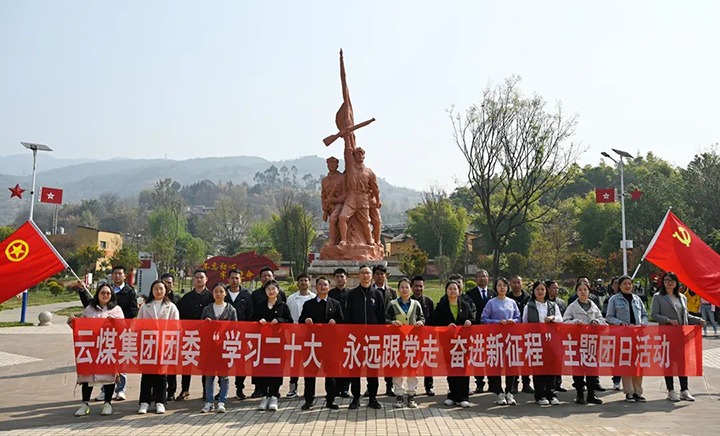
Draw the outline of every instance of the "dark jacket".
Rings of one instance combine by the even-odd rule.
[[[353,324],[385,324],[385,305],[383,292],[377,289],[371,288],[364,288],[359,285],[348,293],[347,300],[347,316],[345,316],[346,323]]]
[[[222,312],[219,317],[215,315],[214,308],[214,300],[210,305],[206,306],[203,310],[201,317],[202,320],[209,318],[212,320],[223,321],[238,321],[236,312],[234,308],[231,304],[227,304]]]
[[[435,309],[434,301],[428,297],[424,295],[418,298],[411,294],[411,298],[419,302],[425,317],[425,325],[433,325],[433,317]]]
[[[469,304],[464,300],[460,298],[458,300],[458,314],[457,319],[453,318],[450,308],[449,300],[446,298],[439,301],[434,313],[433,324],[435,326],[447,326],[452,323],[459,325],[463,325],[468,320],[473,321]]]
[[[309,318],[315,323],[319,323],[323,324],[328,323],[331,319],[338,323],[342,323],[344,320],[340,302],[334,299],[329,297],[324,301],[318,301],[317,297],[305,302],[298,322],[301,324],[305,323],[305,320]]]
[[[471,317],[470,316],[471,322],[479,318],[482,312],[478,312],[475,303],[471,297],[467,293],[463,293],[460,295],[460,299],[465,302],[468,306],[470,311]],[[440,299],[440,301],[447,300],[447,295],[443,294]]]
[[[125,319],[131,319],[137,316],[139,309],[136,292],[131,286],[124,284],[120,292],[116,292],[117,301],[117,305],[122,309]],[[89,291],[82,289],[79,294],[83,307],[87,307],[91,302],[93,297]],[[113,288],[114,284],[108,284]]]
[[[398,297],[397,291],[393,288],[387,285],[387,282],[385,288],[378,287],[374,284],[371,285],[371,288],[376,289],[382,292],[384,297],[384,303],[386,309],[388,305],[392,300],[399,298]]]
[[[203,319],[202,314],[205,307],[214,302],[211,292],[207,288],[198,294],[194,289],[185,294],[180,300],[178,307],[181,320],[198,320]]]
[[[340,289],[336,287],[330,290],[328,296],[333,299],[340,302],[340,305],[343,312],[343,319],[347,319],[348,316],[347,311],[347,296],[350,290],[346,288]]]
[[[293,323],[292,317],[288,305],[278,299],[272,308],[268,308],[267,300],[264,300],[255,305],[253,311],[253,320],[258,321],[264,319],[268,322],[276,319],[280,323]]]
[[[476,316],[473,322],[479,324],[482,312],[486,305],[489,300],[497,295],[494,290],[488,289],[486,287],[486,297],[487,298],[483,299],[479,286],[476,286],[468,291],[466,294],[473,302],[475,306],[476,312]]]
[[[226,290],[226,294],[225,301],[233,306],[236,311],[238,321],[249,321],[253,319],[254,304],[252,300],[252,296],[248,290],[241,288],[234,302],[229,293],[229,286]]]
[[[512,290],[508,290],[507,297],[515,301],[521,314],[523,313],[525,306],[530,300],[531,298],[529,293],[523,290],[521,295],[517,297],[513,294]]]
[[[253,291],[251,295],[253,303],[253,308],[259,303],[263,301],[267,301],[267,295],[263,287],[261,287]],[[278,295],[277,297],[280,302],[286,303],[287,297],[285,293],[278,287]]]

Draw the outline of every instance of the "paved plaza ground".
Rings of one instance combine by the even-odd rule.
[[[72,416],[80,403],[80,388],[76,388],[71,329],[65,325],[64,318],[55,316],[54,326],[0,328],[0,430],[3,434],[32,435],[87,434],[100,435],[223,435],[227,434],[308,436],[329,435],[491,435],[513,435],[536,434],[548,435],[607,434],[630,435],[715,435],[720,427],[720,338],[704,338],[704,376],[690,378],[690,390],[698,401],[674,403],[667,401],[663,378],[657,377],[645,378],[644,385],[647,404],[626,404],[621,392],[610,391],[599,394],[606,404],[581,407],[573,403],[573,392],[559,394],[562,405],[540,407],[534,404],[532,395],[517,394],[518,406],[493,406],[494,395],[487,393],[472,396],[470,409],[442,406],[447,385],[442,377],[435,378],[437,397],[418,396],[419,409],[393,409],[391,398],[379,397],[385,408],[376,411],[363,406],[357,411],[348,411],[349,400],[342,398],[340,411],[328,411],[319,400],[312,411],[300,411],[302,399],[281,400],[279,412],[255,411],[258,400],[229,400],[227,414],[202,414],[200,377],[193,377],[190,401],[168,403],[166,415],[136,415],[140,375],[129,375],[127,401],[113,402],[114,415],[106,417],[99,416],[101,403],[91,403],[91,416],[79,418]],[[29,308],[28,321],[36,321],[38,311],[77,304],[66,304]],[[0,311],[0,321],[17,320],[19,311]],[[602,386],[611,387],[610,377],[601,377]],[[563,385],[570,389],[571,377],[565,377]],[[283,393],[288,389],[286,378]]]

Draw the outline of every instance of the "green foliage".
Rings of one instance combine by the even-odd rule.
[[[115,265],[121,265],[125,267],[128,272],[135,268],[139,267],[141,263],[139,257],[139,253],[135,250],[126,246],[119,250],[114,253],[114,254],[110,259],[110,264],[114,266]]]
[[[279,215],[273,215],[271,227],[271,236],[274,246],[282,255],[283,259],[293,262],[293,271],[295,275],[306,271],[309,263],[308,258],[309,251],[315,236],[315,232],[312,218],[299,203],[285,206],[281,211]]]
[[[463,291],[467,291],[471,289],[472,289],[477,286],[477,284],[474,280],[470,279],[465,281],[465,290]]]
[[[406,277],[410,278],[417,275],[421,275],[424,273],[428,260],[428,256],[426,252],[418,248],[412,248],[412,249],[402,252],[399,257],[399,269]]]
[[[508,253],[505,257],[506,264],[506,268],[504,272],[508,277],[516,275],[525,275],[527,270],[528,264],[528,258],[518,253]]]
[[[434,265],[436,269],[441,282],[441,283],[445,283],[452,272],[452,263],[451,259],[447,256],[437,256],[434,260]]]
[[[598,277],[603,276],[606,268],[606,259],[598,258],[587,253],[580,253],[574,253],[569,256],[564,265],[566,272],[575,277],[582,275],[585,275],[591,277]]]
[[[224,196],[215,204],[215,209],[200,219],[198,224],[199,232],[203,239],[217,248],[222,255],[233,256],[241,252],[250,227],[251,213],[248,203],[246,189],[242,186],[232,186],[223,191]]]
[[[250,226],[247,237],[248,246],[254,250],[258,255],[267,255],[273,249],[272,240],[272,234],[271,230],[272,226],[272,222],[260,221]]]
[[[12,227],[8,226],[0,226],[0,242],[5,240],[9,235],[13,233],[16,229]]]
[[[50,293],[54,296],[58,296],[66,290],[65,287],[58,283],[57,281],[52,280],[47,283],[47,288]]]
[[[104,257],[104,252],[95,245],[84,245],[79,248],[71,255],[71,259],[69,262],[77,266],[77,268],[85,274],[95,270],[98,260]]]
[[[459,255],[462,249],[469,221],[465,209],[456,207],[445,197],[444,193],[435,194],[431,192],[425,195],[424,203],[407,211],[408,220],[407,225],[407,232],[415,238],[420,248],[427,252],[429,256],[438,256],[445,255],[453,259]]]

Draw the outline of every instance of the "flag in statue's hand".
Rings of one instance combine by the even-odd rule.
[[[68,267],[64,260],[32,221],[28,221],[6,239],[0,243],[0,303],[5,301]]]
[[[680,281],[690,289],[716,306],[720,306],[720,256],[702,240],[669,210],[646,251],[644,258],[666,271],[672,271],[676,273]]]

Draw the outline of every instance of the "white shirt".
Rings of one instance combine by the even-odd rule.
[[[304,303],[309,300],[316,298],[316,294],[310,291],[305,295],[301,295],[299,290],[291,295],[287,299],[287,304],[289,308],[294,323],[298,323],[299,318],[301,314]]]
[[[240,292],[241,291],[236,292],[228,291],[229,296],[230,294],[231,300],[231,301],[235,301]]]
[[[541,302],[535,301],[536,308],[538,313],[538,315],[540,322],[545,322],[545,318],[547,317],[548,310],[548,306],[547,302]],[[527,324],[528,321],[528,310],[529,306],[527,304],[524,309],[523,314],[522,321]]]
[[[213,303],[213,310],[216,318],[219,318],[220,316],[223,312],[227,303],[224,303],[220,305]]]

